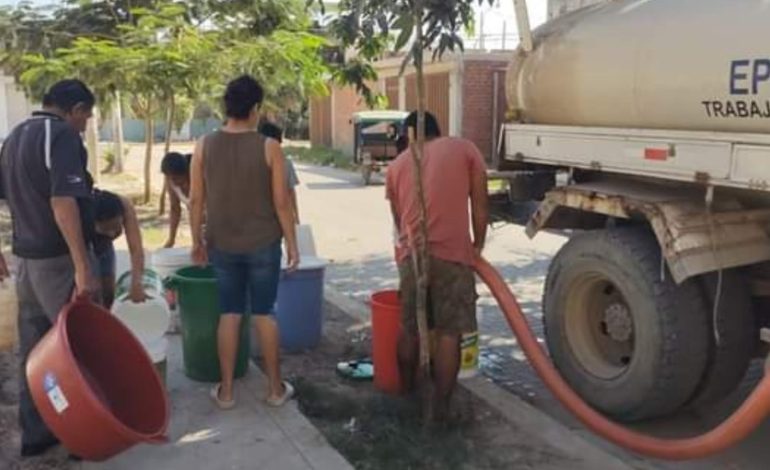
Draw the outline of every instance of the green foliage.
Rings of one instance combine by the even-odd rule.
[[[194,0],[187,2],[191,18],[198,24],[208,22],[214,25],[216,29],[240,36],[268,36],[279,30],[298,31],[306,30],[309,25],[309,19],[302,0]]]
[[[29,94],[36,99],[40,99],[47,88],[56,81],[66,77],[78,78],[89,84],[97,96],[98,101],[102,103],[109,102],[115,89],[122,88],[125,84],[125,64],[122,49],[113,41],[82,37],[75,40],[69,47],[61,48],[54,52],[53,56],[47,58],[41,54],[28,54],[21,57],[23,71],[20,76],[20,81],[27,89]]]
[[[325,41],[321,38],[305,32],[278,31],[269,36],[243,40],[233,40],[227,50],[223,52],[229,62],[226,68],[234,75],[247,73],[254,76],[266,89],[266,99],[265,106],[268,111],[278,111],[286,107],[297,109],[308,96],[323,94],[327,92],[326,81],[328,77],[327,69],[320,58],[319,51]]]
[[[414,39],[415,17],[414,0],[340,0],[338,7],[340,14],[331,24],[330,31],[343,49],[352,48],[358,52],[357,58],[348,62],[335,71],[334,76],[341,83],[355,86],[371,106],[377,106],[379,98],[366,83],[372,81],[373,69],[365,65],[381,58],[389,51],[399,52],[406,50],[402,70],[408,65],[422,61],[423,51],[431,51],[433,60],[441,58],[446,52],[463,50],[463,43],[460,33],[474,24],[474,5],[492,4],[494,0],[422,0],[422,19],[423,40],[419,43]],[[308,0],[308,5],[319,4],[323,8],[323,0]]]
[[[172,99],[179,102],[192,101],[194,106],[205,104],[216,110],[225,83],[237,73],[251,73],[266,85],[269,109],[299,108],[309,95],[324,94],[329,73],[319,54],[326,40],[306,32],[309,23],[303,0],[195,0],[191,1],[151,0],[68,0],[52,12],[24,4],[17,8],[0,8],[0,65],[19,79],[33,97],[39,98],[45,89],[58,79],[75,76],[82,79],[94,89],[101,102],[109,101],[115,90],[126,92],[137,115],[151,114]]]

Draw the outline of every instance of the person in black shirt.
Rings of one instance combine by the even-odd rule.
[[[21,456],[39,455],[59,443],[42,420],[32,400],[24,372],[28,355],[52,326],[62,308],[72,299],[73,293],[79,296],[98,296],[98,285],[93,275],[91,245],[94,226],[91,195],[92,179],[87,170],[87,155],[81,137],[92,114],[96,99],[86,85],[77,80],[64,80],[53,85],[43,98],[43,110],[35,113],[11,132],[0,151],[0,199],[5,199],[10,210],[13,235],[12,250],[18,259],[17,294],[19,303],[20,385],[19,415],[22,433]],[[1,269],[0,278],[8,275],[7,269]]]
[[[144,269],[144,253],[142,242],[141,231],[133,204],[127,199],[111,192],[96,189],[93,193],[95,221],[95,236],[93,242],[93,248],[98,261],[98,274],[101,285],[102,303],[109,310],[114,302],[116,277],[116,259],[113,241],[125,233],[131,260],[131,286],[128,295],[131,301],[137,303],[144,302],[146,298],[142,281]]]

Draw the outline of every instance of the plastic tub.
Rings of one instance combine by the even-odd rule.
[[[374,366],[374,386],[385,393],[398,394],[402,392],[402,386],[397,355],[397,348],[401,327],[400,315],[401,311],[398,291],[391,290],[374,293],[371,298],[372,322],[372,355]]]
[[[104,309],[86,301],[79,301],[65,307],[59,315],[56,323],[32,351],[27,362],[26,375],[35,405],[46,424],[68,451],[87,460],[100,461],[108,459],[138,443],[164,443],[169,419],[169,409],[164,388],[150,358],[141,344],[121,322]]]
[[[284,271],[281,276],[276,307],[276,316],[279,328],[281,345],[286,352],[302,352],[317,347],[322,336],[324,292],[324,284],[326,261],[312,257],[301,258],[301,263],[297,270],[291,273]]]
[[[167,283],[177,292],[181,323],[184,369],[186,375],[193,380],[205,382],[217,382],[221,380],[221,375],[217,347],[217,333],[220,315],[216,278],[212,268],[187,267],[176,272]],[[249,331],[249,319],[247,315],[241,323],[240,339],[235,369],[235,378],[243,377],[248,369],[250,336]]]

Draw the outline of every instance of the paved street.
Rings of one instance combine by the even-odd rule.
[[[372,187],[363,187],[357,174],[337,170],[298,165],[302,185],[298,191],[302,221],[313,226],[319,254],[333,261],[327,273],[329,285],[355,298],[366,299],[374,291],[396,287],[397,275],[392,258],[392,229],[381,180]],[[481,289],[479,315],[484,373],[502,386],[584,435],[589,434],[566,413],[544,388],[531,370],[493,300],[485,289]],[[540,301],[545,274],[551,258],[566,240],[563,236],[542,233],[533,242],[525,236],[521,227],[506,225],[491,229],[486,257],[502,272],[516,293],[531,324],[542,340]],[[602,442],[594,440],[639,468],[688,469],[763,469],[770,460],[770,422],[740,446],[725,454],[707,461],[681,464],[670,464],[637,459]],[[664,436],[687,436],[702,432],[717,423],[729,413],[755,382],[762,370],[755,368],[745,386],[730,402],[698,415],[681,416],[661,422],[641,424],[638,429]]]

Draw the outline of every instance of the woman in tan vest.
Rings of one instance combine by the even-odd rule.
[[[296,269],[299,261],[291,204],[285,176],[285,160],[279,143],[258,133],[259,110],[263,100],[263,89],[251,76],[242,76],[228,84],[224,99],[227,122],[222,129],[202,138],[196,146],[191,165],[191,220],[193,240],[193,258],[197,265],[205,266],[210,260],[216,272],[220,298],[221,315],[218,331],[218,350],[222,381],[211,390],[211,397],[221,409],[229,409],[235,406],[233,379],[241,318],[253,313],[269,382],[266,403],[279,407],[293,396],[294,391],[291,385],[281,379],[279,356],[279,333],[273,314],[281,268],[281,240],[285,239],[288,270]],[[206,213],[205,241],[203,231],[203,217]]]

